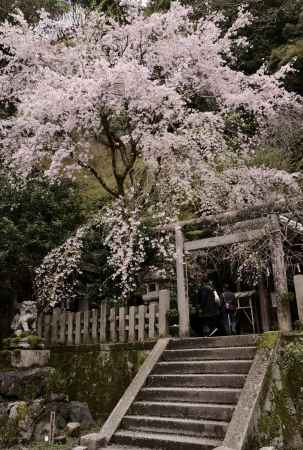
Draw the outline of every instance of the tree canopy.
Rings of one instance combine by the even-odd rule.
[[[12,112],[2,119],[0,129],[1,142],[0,157],[8,172],[15,171],[22,178],[30,177],[34,171],[39,170],[52,180],[74,176],[79,172],[92,176],[113,200],[102,216],[102,225],[106,231],[105,242],[111,246],[108,261],[121,276],[121,282],[127,286],[126,293],[134,289],[134,274],[144,259],[144,237],[140,232],[140,221],[150,216],[161,222],[174,220],[186,212],[209,213],[232,207],[241,207],[301,194],[299,175],[257,163],[257,158],[265,160],[267,155],[276,152],[282,160],[300,148],[302,136],[302,97],[284,87],[285,77],[292,75],[291,65],[281,66],[274,74],[262,67],[252,73],[237,66],[237,56],[251,50],[244,32],[254,22],[251,13],[240,9],[239,14],[226,21],[221,13],[204,14],[194,20],[191,9],[177,4],[164,13],[147,14],[133,4],[123,22],[96,10],[86,11],[79,9],[76,14],[53,19],[43,11],[37,24],[30,24],[22,14],[15,14],[13,23],[1,24],[2,48],[0,78],[0,103],[11,107]],[[69,274],[80,257],[85,227],[60,250],[54,252],[52,257],[61,259],[62,252],[73,255],[63,272]],[[47,274],[48,258],[40,272]]]

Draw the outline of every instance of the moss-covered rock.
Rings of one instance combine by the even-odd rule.
[[[39,397],[46,396],[49,391],[49,379],[57,377],[55,369],[48,367],[43,368],[39,368],[23,370],[3,372],[0,372],[0,396],[7,400],[13,399],[14,400],[33,400]],[[51,392],[58,392],[54,390]]]
[[[24,333],[19,336],[16,336],[8,338],[3,340],[2,345],[4,349],[13,349],[17,348],[34,349],[42,349],[44,348],[44,344],[42,338],[36,335],[33,335],[28,333]]]

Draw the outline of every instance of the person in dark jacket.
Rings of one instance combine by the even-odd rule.
[[[230,289],[229,285],[225,284],[222,296],[222,315],[225,332],[228,335],[237,334],[237,318],[236,314],[237,310],[237,305],[236,298],[234,294]]]
[[[211,283],[208,278],[208,274],[206,272],[203,276],[204,285],[198,290],[198,302],[200,313],[202,333],[203,336],[211,336],[217,332],[219,327],[218,324],[219,323],[220,311],[218,303],[216,301],[215,291],[213,288]]]

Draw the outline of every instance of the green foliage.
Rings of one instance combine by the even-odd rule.
[[[276,331],[270,331],[262,334],[259,338],[257,342],[257,348],[260,349],[272,350],[275,346],[279,337],[280,333]]]
[[[169,9],[171,5],[171,0],[151,0],[146,9],[146,14],[151,14],[155,12],[164,11],[170,10]]]
[[[2,344],[4,349],[14,348],[19,347],[20,342],[22,341],[26,341],[29,345],[31,350],[32,349],[37,349],[42,348],[43,342],[43,341],[40,337],[36,335],[32,335],[28,333],[24,333],[19,336],[15,336],[11,338],[5,339],[3,340]]]
[[[61,369],[54,369],[48,376],[46,386],[46,398],[49,398],[52,393],[57,394],[65,394],[68,384],[66,377],[66,376],[62,371]]]
[[[36,349],[40,348],[40,347],[42,343],[42,339],[38,336],[34,335],[31,335],[27,337],[27,341],[29,344],[31,349]]]
[[[261,148],[257,149],[254,157],[248,163],[253,167],[262,167],[273,168],[279,170],[292,171],[294,168],[292,163],[289,159],[285,158],[285,156],[279,149],[275,148],[270,148]]]
[[[125,7],[121,5],[119,0],[83,0],[79,2],[85,7],[96,9],[107,15],[116,19],[117,20],[124,20],[126,11]]]
[[[44,9],[53,15],[57,15],[62,13],[68,10],[69,6],[67,1],[63,0],[0,0],[0,22],[8,18],[10,14],[14,12],[16,9],[20,9],[24,14],[25,18],[30,22],[35,22],[38,18],[38,10]]]
[[[32,282],[35,268],[39,265],[43,257],[53,248],[61,244],[82,220],[78,194],[76,187],[70,183],[55,183],[51,184],[46,179],[39,177],[30,178],[25,186],[20,186],[16,183],[12,184],[10,180],[2,174],[0,181],[0,278],[1,282],[12,289],[21,300],[25,296],[32,297]]]
[[[178,309],[177,309],[173,308],[175,309],[170,309],[167,313],[167,315],[168,325],[171,326],[179,323],[179,316]]]

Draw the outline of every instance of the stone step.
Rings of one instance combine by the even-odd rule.
[[[110,444],[105,448],[108,450],[151,450],[149,449],[141,447],[143,446],[137,447],[132,445],[124,446],[126,445]]]
[[[215,439],[199,438],[172,434],[152,433],[137,432],[124,430],[116,432],[111,441],[120,445],[135,445],[140,448],[144,447],[153,448],[159,450],[212,450],[223,443],[220,441]]]
[[[196,360],[242,360],[253,359],[255,355],[256,351],[256,346],[242,346],[240,347],[223,347],[211,348],[199,349],[201,348],[190,349],[166,350],[161,357],[161,361]]]
[[[153,388],[149,387],[141,389],[141,390],[137,397],[138,401],[176,401],[202,403],[213,403],[236,404],[240,398],[241,389],[227,388],[184,388],[182,387],[178,388],[170,387],[172,388],[163,387]]]
[[[230,347],[237,346],[235,347],[244,346],[253,346],[256,344],[258,337],[257,335],[236,335],[234,336],[219,336],[207,338],[179,338],[171,339],[168,345],[168,349],[180,349],[207,348]]]
[[[168,433],[173,433],[178,434],[221,439],[224,439],[228,426],[228,422],[211,420],[197,420],[191,419],[169,418],[146,416],[125,416],[122,422],[122,428],[125,429],[149,432]]]
[[[190,374],[217,373],[221,374],[226,373],[248,374],[250,368],[253,360],[249,359],[250,360],[218,360],[196,361],[188,362],[190,361],[184,361],[160,362],[156,365],[152,374]]]
[[[235,407],[234,405],[226,404],[200,403],[173,402],[139,401],[135,401],[131,406],[127,415],[141,415],[162,417],[175,418],[201,419],[206,420],[230,421]]]
[[[246,375],[242,374],[161,374],[157,375],[153,375],[149,376],[147,382],[147,386],[154,387],[222,387],[239,388],[243,388],[246,379]]]

